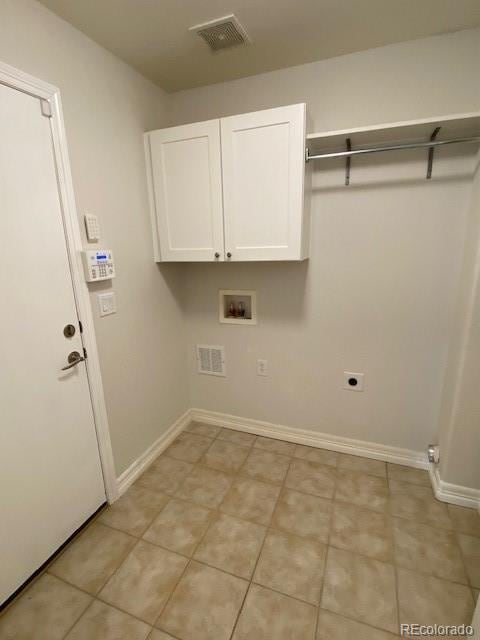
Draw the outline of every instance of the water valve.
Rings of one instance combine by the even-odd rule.
[[[439,450],[439,446],[435,444],[429,444],[427,449],[428,455],[428,461],[431,463],[438,464],[440,459]]]

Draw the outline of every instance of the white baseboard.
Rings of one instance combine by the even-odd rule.
[[[117,478],[119,496],[121,496],[130,486],[146,469],[171,443],[185,428],[191,421],[191,411],[187,410],[180,418],[175,421],[167,430]]]
[[[461,506],[478,509],[480,508],[480,490],[453,484],[443,481],[441,478],[438,466],[431,465],[430,470],[430,476],[435,496],[438,500],[449,503]]]
[[[423,469],[428,469],[428,461],[425,453],[421,452],[327,434],[314,431],[294,428],[283,425],[276,424],[210,411],[195,408],[190,411],[190,419],[218,426],[223,426],[228,428],[314,447],[327,449],[343,453],[361,456]]]
[[[451,484],[441,480],[438,467],[429,464],[425,453],[421,452],[307,430],[294,428],[282,425],[195,408],[187,411],[117,478],[119,495],[123,494],[130,486],[188,425],[192,421],[196,421],[300,444],[379,460],[429,470],[432,485],[436,498],[444,502],[467,507],[479,509],[480,503],[480,490]]]

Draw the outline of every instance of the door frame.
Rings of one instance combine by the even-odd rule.
[[[119,496],[118,484],[116,476],[102,379],[89,293],[83,274],[81,255],[83,249],[75,201],[60,92],[58,88],[5,63],[0,62],[0,84],[7,86],[40,99],[39,109],[49,118],[50,125],[64,231],[73,289],[78,315],[83,327],[82,340],[88,354],[86,361],[87,376],[107,501],[112,504]]]

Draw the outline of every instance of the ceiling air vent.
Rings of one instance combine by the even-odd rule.
[[[239,22],[234,13],[221,18],[191,27],[189,30],[195,32],[204,39],[213,52],[239,45],[245,44],[250,41],[245,30]]]
[[[225,364],[225,354],[224,347],[220,346],[202,345],[197,345],[196,349],[197,355],[198,373],[226,377]]]

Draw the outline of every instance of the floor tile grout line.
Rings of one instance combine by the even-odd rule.
[[[127,554],[118,565],[112,573],[97,591],[95,596],[101,600],[100,595],[103,590],[110,581],[116,576],[127,560],[131,556],[142,540],[142,539],[138,538],[135,543],[132,547]]]
[[[464,570],[464,572],[468,582],[468,586],[472,589],[478,588],[473,585],[468,571],[468,567],[464,553],[460,543],[460,533],[454,530],[454,535],[460,554]],[[475,603],[475,596],[474,598],[474,605]]]
[[[280,590],[269,585],[264,584],[260,582],[256,582],[253,578],[251,581],[251,585],[258,586],[264,589],[285,597],[300,603],[307,605],[316,609],[319,607],[318,603],[313,602],[284,592]]]
[[[220,440],[238,446],[242,446],[250,449],[254,448],[256,440],[261,437],[266,437],[255,434],[236,430],[223,427],[214,438],[210,437],[213,441]],[[333,453],[337,453],[338,456],[335,467],[337,470],[350,472],[351,473],[357,473],[375,477],[385,479],[388,487],[389,485],[388,465],[393,463],[388,463],[385,461],[367,458],[363,456],[351,456],[351,457],[377,461],[382,463],[385,467],[385,475],[379,475],[340,466],[341,456],[349,456],[352,454],[345,454],[338,452],[331,452]],[[242,445],[227,439],[223,439],[219,438],[223,430],[230,431],[237,433],[248,433],[255,436],[254,439],[250,445]],[[182,462],[187,462],[191,464],[201,464],[205,453],[210,449],[212,445],[210,445],[207,450],[201,455],[199,459],[195,462],[178,458],[172,458],[174,457],[166,453],[167,449],[159,455],[166,455],[171,458],[178,460]],[[323,463],[319,463],[295,456],[295,452],[287,457],[302,459],[308,462],[312,462],[315,464],[319,464],[323,466],[334,466],[332,465],[326,465]],[[416,486],[425,486],[401,480],[396,480],[394,481],[409,485],[412,484]],[[301,445],[278,439],[279,442],[284,442],[288,444],[294,444],[295,447],[302,446],[309,446],[305,445]],[[316,450],[325,451],[329,451],[331,450],[314,447],[308,447]],[[187,430],[185,428],[177,437],[177,438]],[[208,439],[210,436],[201,436]],[[193,433],[187,431],[193,435],[198,435]],[[286,454],[277,454],[281,456]],[[431,490],[431,486],[427,487]],[[276,439],[269,438],[273,440],[278,440]]]
[[[233,516],[220,511],[219,508],[213,509],[186,499],[180,498],[173,496],[162,509],[154,518],[141,536],[130,534],[130,536],[135,538],[138,542],[142,541],[167,551],[181,556],[189,560],[192,559],[205,565],[219,570],[230,575],[246,580],[247,578],[208,563],[203,560],[197,560],[194,556],[204,537],[197,543],[194,551],[191,556],[176,549],[171,548],[143,537],[153,523],[173,499],[186,503],[192,506],[205,508],[213,513],[217,513],[218,517],[225,516],[238,520],[246,524],[253,524],[265,528],[265,538],[270,531],[291,535],[302,540],[315,542],[327,546],[327,544],[316,539],[289,532],[274,526],[271,522],[267,525],[242,518],[237,515]],[[128,532],[108,524],[101,523],[107,528],[124,533]],[[212,521],[208,526],[204,535],[208,534],[208,530],[216,521]],[[361,555],[366,558],[377,559],[358,552],[357,555]],[[340,547],[334,547],[340,550],[350,550]],[[134,545],[129,553],[133,550],[136,545]],[[324,497],[320,499],[326,500]]]
[[[263,551],[271,523],[281,495],[285,488],[285,484],[293,458],[292,456],[286,470],[280,490],[273,506],[269,520],[266,526],[265,535],[254,566],[249,583],[249,585],[246,590],[245,595],[236,617],[229,640],[233,640],[234,635],[248,595],[252,587],[253,581],[261,555]]]
[[[388,486],[387,474],[383,475],[375,474],[346,467],[341,467],[337,465],[332,465],[327,463],[310,460],[298,456],[278,453],[258,448],[261,452],[304,462],[304,463],[324,467],[331,469],[335,469],[339,472],[366,476],[385,480]],[[258,449],[253,446],[248,446],[242,445],[225,440],[215,439],[209,447],[195,460],[173,455],[167,449],[151,462],[152,466],[160,457],[165,456],[176,461],[195,465],[208,466],[203,460],[204,456],[210,450],[214,443],[218,441],[233,445],[233,446],[250,450],[248,455],[251,455],[253,449]],[[426,488],[430,488],[415,483],[407,482],[400,480],[394,482]]]
[[[131,536],[135,541],[129,549],[122,555],[118,565],[113,571],[112,573],[108,575],[98,588],[93,596],[94,597],[99,594],[110,580],[117,572],[127,559],[136,547],[141,539],[134,536]],[[57,577],[56,574],[52,573],[51,574],[49,570],[50,575]],[[125,534],[125,532],[121,531],[120,532]],[[107,526],[106,524],[102,526]],[[114,531],[119,531],[118,529]],[[111,527],[107,527],[111,529]]]
[[[217,510],[209,509],[213,512],[218,514],[219,518],[223,515],[239,520],[246,524],[255,524],[266,529],[264,538],[265,540],[270,531],[287,535],[290,535],[303,541],[311,541],[329,548],[337,549],[336,550],[353,554],[367,560],[372,560],[392,566],[396,566],[396,562],[394,560],[390,561],[371,556],[356,550],[350,548],[340,547],[330,542],[322,542],[317,539],[284,530],[277,527],[271,524],[267,525],[263,525],[255,522],[227,514]],[[211,568],[216,569],[233,577],[239,578],[244,580],[248,580],[248,578],[211,564],[203,560],[200,560],[194,557],[197,550],[207,533],[209,528],[216,522],[212,521],[207,528],[207,529],[197,544],[191,556],[166,546],[143,538],[138,538],[138,542],[142,541],[146,543],[162,549],[162,550],[179,555],[188,560],[193,560],[198,563],[203,564]],[[398,564],[399,568],[409,570],[419,574],[438,578],[438,579],[464,586],[470,587],[469,583],[463,583],[445,579],[435,575],[418,571],[415,571],[410,568]],[[313,604],[312,603],[296,597],[259,583],[255,583],[287,596],[309,604]],[[185,501],[194,506],[201,506],[196,503]],[[77,586],[65,580],[69,584],[76,587]],[[260,552],[260,555],[263,548],[263,542]],[[254,582],[252,577],[250,581]],[[135,548],[133,546],[132,549],[129,553]],[[122,530],[114,529],[120,531]]]
[[[327,564],[329,552],[331,546],[330,542],[331,542],[333,522],[336,502],[337,481],[337,477],[336,477],[333,490],[332,501],[327,539],[326,550],[324,562],[322,581],[320,591],[316,615],[314,638],[316,638],[318,634],[318,629],[320,612],[325,586],[327,570]]]
[[[171,497],[166,494],[163,495],[168,499],[164,506],[162,506],[158,512],[156,512],[152,519],[149,521],[148,525],[144,528],[140,534],[133,533],[130,531],[116,527],[109,523],[101,521],[100,523],[101,525],[113,530],[122,532],[133,537],[137,539],[143,539],[143,537],[149,528],[162,512],[167,505],[171,501]]]
[[[394,528],[393,517],[388,511],[386,515],[388,521],[392,548],[392,554],[394,573],[395,598],[396,606],[397,632],[399,635],[400,629],[400,599],[399,594],[398,571],[397,549]]]
[[[61,578],[50,573],[50,569],[55,563],[66,551],[77,540],[82,536],[82,534],[90,528],[94,522],[97,522],[101,515],[105,512],[106,508],[98,512],[66,546],[61,551],[48,561],[40,573],[30,580],[11,602],[9,603],[7,607],[0,612],[0,619],[7,614],[8,611],[14,607],[16,603],[22,599],[45,574],[61,580]],[[62,580],[71,586],[75,586],[64,580]],[[90,596],[92,595],[85,591],[83,592]]]
[[[194,561],[193,557],[201,543],[204,539],[208,531],[214,522],[218,519],[219,515],[218,505],[215,509],[211,509],[212,513],[216,515],[215,521],[212,515],[212,522],[208,525],[192,551],[191,555],[188,559],[188,561],[183,571],[175,585],[161,610],[156,618],[154,622],[154,628],[156,628],[155,624],[156,625],[167,606],[170,601],[171,600],[183,577],[186,573],[190,565]],[[196,503],[191,502],[190,504],[193,504],[197,506]]]
[[[171,634],[167,634],[160,629],[159,629],[154,626],[153,626],[150,631],[148,636],[147,636],[146,640],[152,640],[154,631],[157,631],[165,634],[172,638],[172,640],[183,640],[177,636],[175,636]]]
[[[152,623],[145,620],[145,619],[141,618],[137,615],[130,612],[117,605],[112,603],[101,597],[98,593],[95,597],[96,600],[101,603],[119,611],[124,614],[135,619],[136,620],[153,628]]]
[[[279,483],[272,480],[257,477],[251,473],[248,473],[245,468],[252,454],[255,453],[253,446],[247,457],[237,472],[239,476],[251,478],[267,484],[271,484],[278,485]],[[292,460],[292,456],[284,456],[283,454],[279,454],[258,449],[258,453],[267,453],[271,455],[285,458],[290,461],[287,466],[285,475],[287,474],[291,464]]]
[[[368,626],[391,634],[398,635],[400,634],[397,632],[392,632],[391,630],[376,626],[354,617],[350,617],[346,615],[330,609],[326,607],[322,606],[322,600],[318,607],[318,618],[320,615],[320,611],[323,610],[345,618]],[[395,616],[397,623],[397,628],[399,631],[399,616],[398,599],[396,583],[396,566],[378,560],[377,561],[392,567],[394,571],[395,593],[396,613],[398,614]],[[328,550],[336,548],[329,545]],[[317,633],[318,631],[318,619],[317,621]],[[373,558],[366,558],[371,560]],[[325,582],[325,575],[324,577],[324,584]],[[326,561],[328,561],[328,555]],[[364,558],[367,556],[361,556]]]
[[[212,520],[212,521],[205,530],[203,534],[198,541],[193,550],[191,555],[188,559],[187,565],[175,585],[175,586],[171,592],[169,597],[162,608],[159,614],[154,623],[154,628],[156,628],[155,624],[156,625],[167,606],[178,586],[181,580],[186,573],[188,568],[192,562],[199,562],[194,559],[194,555],[207,534],[208,531],[213,524],[216,520]],[[220,513],[218,507],[210,510],[217,516],[217,520],[220,515]]]
[[[249,447],[253,447],[258,438],[264,438],[268,440],[276,441],[293,445],[295,450],[299,447],[305,447],[317,451],[324,451],[338,455],[337,461],[335,465],[329,465],[338,468],[357,472],[346,467],[340,467],[339,464],[342,456],[374,461],[384,463],[386,470],[385,476],[376,476],[388,479],[388,470],[391,465],[421,471],[428,473],[427,470],[420,468],[387,461],[360,455],[346,453],[322,447],[317,447],[308,445],[300,444],[294,441],[290,441],[272,437],[261,435],[253,431],[246,431],[229,427],[223,427],[204,422],[204,423],[193,420],[179,433],[187,432],[218,440],[223,430],[239,433],[245,433],[254,436],[254,439]],[[207,436],[188,431],[188,426],[193,423],[202,424],[207,426],[218,427],[220,431],[214,436]],[[403,480],[396,480],[419,486],[427,486],[432,489],[430,482],[428,485],[421,485]],[[303,459],[294,454],[279,454],[282,455],[289,455]],[[368,475],[376,475],[361,471],[360,473],[365,473]],[[245,445],[237,445],[240,446],[247,446]]]
[[[50,560],[43,570],[26,588],[24,592],[20,593],[18,597],[19,597],[31,587],[40,577],[46,573],[50,574],[50,569],[66,552],[76,541],[82,537],[84,533],[88,531],[93,525],[94,523],[98,524],[100,516],[107,511],[108,506],[97,513],[70,541],[63,549],[56,554]]]
[[[237,614],[235,618],[231,633],[228,639],[232,640],[236,629],[247,598],[248,594],[252,588],[253,580],[265,543],[266,539],[268,535],[268,528],[266,528],[261,546],[254,566],[243,598]]]
[[[88,596],[92,599],[92,603],[97,601],[126,615],[131,617],[140,622],[149,626],[153,626],[150,623],[134,614],[131,613],[120,607],[109,602],[101,597],[100,598],[100,593],[95,594],[95,595],[61,577],[53,576],[65,584],[83,593]],[[81,615],[86,612],[86,609]]]
[[[188,557],[180,552],[151,541],[147,540],[143,537],[153,523],[172,500],[178,500],[179,502],[183,502],[195,507],[201,507],[213,512],[218,511],[218,515],[227,515],[248,524],[256,524],[264,527],[267,529],[272,529],[276,531],[281,531],[270,524],[267,525],[243,518],[238,515],[232,516],[221,511],[217,508],[208,507],[203,504],[197,503],[191,500],[190,500],[173,495],[167,496],[169,500],[154,517],[141,535],[133,534],[125,530],[103,522],[101,524],[107,528],[127,534],[136,539],[145,541],[165,549],[174,553]],[[297,537],[305,538],[302,535]]]
[[[396,540],[393,520],[394,516],[391,512],[391,504],[389,499],[388,510],[388,516],[391,527],[392,547],[394,566],[395,597],[396,601],[397,615],[397,633],[400,634],[401,615],[399,582],[397,562],[398,557],[397,552]],[[387,481],[389,497],[391,493],[390,484],[390,478],[388,475]]]
[[[400,564],[396,559],[395,552],[395,546],[393,538],[393,530],[392,533],[392,545],[394,553],[393,560],[391,561],[386,560],[373,556],[363,553],[355,549],[346,548],[337,546],[331,543],[331,532],[333,524],[333,514],[335,506],[334,497],[333,495],[332,499],[324,498],[320,499],[326,500],[330,500],[332,503],[332,512],[330,518],[327,547],[332,547],[341,551],[346,551],[362,557],[366,559],[375,560],[382,563],[400,567],[409,570],[414,571],[419,574],[438,578],[438,579],[443,580],[457,584],[474,588],[468,580],[464,582],[449,580],[446,578],[435,574],[430,572],[422,571],[415,570],[410,567],[405,566]],[[141,536],[135,536],[132,534],[128,534],[130,535],[138,540],[142,540],[145,542],[152,544],[165,550],[166,551],[178,554],[188,559],[193,559],[193,555],[200,544],[200,541],[196,546],[192,556],[182,553],[177,550],[168,548],[161,544],[144,539],[143,536],[153,522],[161,513],[166,507],[171,500],[174,499],[190,504],[193,506],[199,506],[199,504],[192,501],[177,497],[173,496],[169,500],[153,519],[150,524]],[[274,526],[271,522],[273,515],[273,511],[271,516],[269,525],[260,525],[262,526],[266,526],[268,534],[268,530],[278,531],[284,533],[289,533],[282,529]],[[205,562],[199,561],[206,565],[220,570],[233,576],[238,578],[245,579],[243,576],[239,576],[236,574],[214,566],[209,564]],[[281,490],[276,502],[277,505],[282,490],[287,488],[285,484],[288,473],[288,470],[284,480],[281,486]],[[220,506],[214,509],[210,507],[205,507],[205,505],[202,505],[203,507],[208,509],[213,512],[218,511],[219,514],[224,513],[219,511]],[[298,534],[292,534],[290,531],[290,534],[301,539],[311,539],[306,536],[302,536]],[[237,516],[232,516],[246,523],[252,523],[252,521],[241,518]],[[106,526],[117,531],[120,531],[124,533],[129,533],[106,524],[102,523]],[[394,517],[387,513],[385,513],[389,521]],[[105,582],[99,590],[100,591],[111,578],[107,578]],[[416,520],[403,518],[410,522],[416,522]],[[136,545],[127,553],[127,557],[129,555]],[[333,491],[336,492],[336,484]],[[314,495],[312,494],[304,494],[307,495]],[[359,506],[354,504],[353,504],[353,506]],[[378,513],[381,515],[378,511],[374,513]],[[110,577],[113,577],[113,573]],[[321,497],[319,496],[313,496],[316,497]],[[424,526],[429,526],[428,524]],[[206,529],[208,529],[211,525]]]
[[[105,523],[100,522],[105,526],[115,530],[127,534],[136,540],[135,544],[132,547],[125,555],[119,565],[111,575],[107,577],[105,581],[102,585],[97,592],[97,596],[87,592],[75,585],[70,583],[67,581],[52,574],[51,575],[76,589],[83,592],[91,598],[90,602],[82,613],[79,617],[70,628],[67,632],[67,635],[84,614],[92,605],[95,600],[102,602],[111,607],[120,611],[125,614],[133,617],[145,624],[150,625],[150,634],[152,630],[151,624],[145,621],[131,614],[112,604],[103,600],[99,596],[100,592],[108,582],[116,573],[124,563],[126,559],[133,551],[137,546],[140,540],[143,540],[143,536],[148,529],[161,512],[165,507],[165,504],[153,517],[148,525],[140,536],[137,536],[123,530],[112,527]],[[293,454],[289,454],[279,453],[274,451],[270,451],[260,448],[262,447],[254,447],[259,437],[265,437],[257,435],[252,441],[249,447],[232,442],[227,439],[225,440],[219,439],[228,443],[233,444],[236,446],[242,446],[249,449],[248,457],[252,452],[256,448],[260,451],[265,451],[276,455],[288,457],[290,460],[284,479],[280,487],[280,491],[275,501],[274,507],[272,511],[272,515],[270,517],[269,523],[266,528],[263,541],[262,546],[257,557],[257,560],[249,582],[249,586],[246,592],[245,599],[250,589],[252,584],[258,584],[253,582],[253,578],[255,574],[256,568],[260,559],[266,539],[270,530],[276,530],[272,525],[273,514],[278,504],[279,499],[282,492],[285,488],[285,484],[288,473],[288,471],[293,460],[302,458],[295,456],[296,446],[294,450]],[[414,517],[400,516],[392,514],[389,509],[386,514],[390,521],[395,517],[405,520],[409,521],[420,522]],[[452,532],[452,528],[458,545],[458,540],[459,532],[457,531],[452,518],[452,527],[447,529],[447,528],[437,525],[436,524],[436,528],[447,531]],[[198,542],[195,549],[192,553],[192,558],[187,558],[188,562],[183,573],[185,572],[190,564],[193,560],[193,556],[196,550],[205,536],[209,528],[208,526],[202,537]],[[201,464],[202,459],[205,454],[205,451],[200,458],[200,460],[195,463],[189,463],[193,465],[191,470],[186,475],[179,484],[181,486],[184,481],[197,465],[202,466],[207,466]],[[331,538],[332,522],[332,514],[330,520],[328,537],[327,550],[330,548],[335,548],[330,543]],[[335,481],[334,488],[334,494],[331,499],[331,504],[332,508],[337,504],[343,501],[337,501],[335,494],[337,485]],[[396,480],[394,481],[404,485],[412,485],[421,487],[425,485],[423,485],[402,480]],[[174,495],[168,494],[162,492],[168,499],[167,505],[172,499],[182,500],[189,502],[188,500],[185,500]],[[222,432],[221,428],[214,438],[210,438],[212,442],[206,451],[208,451],[213,445],[216,440],[217,442],[218,437]],[[390,494],[390,482],[391,478],[388,470],[390,466],[386,465],[387,473],[386,479],[389,492]],[[378,477],[378,475],[366,473],[363,471],[359,471],[347,469],[346,470],[352,473],[359,473],[363,475],[371,475]],[[263,587],[280,594],[291,598],[297,600],[294,596],[291,596],[280,591],[277,591],[268,587]],[[245,580],[245,578],[240,577],[223,570],[216,567],[211,567],[228,574],[239,578]],[[393,564],[395,569],[395,574],[397,574],[398,567],[397,562],[394,558]],[[474,595],[474,589],[473,585],[467,585],[473,597]],[[260,480],[254,477],[248,476],[251,479],[269,484],[268,481]],[[219,513],[219,505],[213,509],[209,506],[208,508],[213,511]],[[440,580],[443,580],[449,582],[453,581],[437,576],[432,576]],[[102,514],[100,513],[90,524],[98,521]],[[48,572],[53,563],[53,561],[45,570],[41,575]],[[463,553],[460,549],[462,560],[465,567],[465,560]],[[425,524],[427,526],[434,527],[430,522],[424,523],[420,521],[421,524]],[[184,555],[169,549],[165,549],[178,555]],[[397,590],[397,610],[399,613],[398,596],[398,587]],[[349,503],[360,508],[369,508],[359,505],[355,505],[355,503]],[[326,499],[315,494],[304,494],[309,495],[322,498],[324,500]],[[317,609],[321,609],[321,596],[320,598],[319,605],[317,605]],[[83,532],[81,532],[80,535],[70,542],[73,544]],[[243,603],[237,617],[237,622],[241,611],[243,608]],[[332,467],[332,465],[325,465],[322,463],[315,463],[324,466]],[[235,473],[237,477],[241,475],[240,470]],[[364,555],[354,551],[349,551],[357,555]],[[207,566],[211,566],[206,563],[202,563],[201,561],[195,561]],[[404,568],[407,570],[416,573],[418,572],[408,568]],[[174,589],[175,591],[181,578],[181,576]],[[338,470],[339,468],[337,459],[337,466],[333,468]],[[157,491],[159,490],[148,487],[152,491]],[[466,587],[465,583],[456,583],[461,585]],[[279,485],[275,483],[270,483],[277,487]],[[373,558],[380,562],[384,562],[384,561]],[[66,550],[72,545],[68,545],[65,550]],[[195,505],[198,503],[192,502],[190,503]],[[187,462],[180,459],[178,460],[182,462]],[[322,591],[324,584],[322,580]],[[245,520],[245,522],[250,522],[252,521]],[[296,537],[303,538],[301,535]],[[298,599],[301,602],[305,602],[305,601]],[[208,436],[201,436],[206,438],[210,436]],[[370,558],[370,556],[365,556],[366,558]],[[474,533],[473,537],[477,537]],[[427,575],[434,575],[432,574],[424,574]],[[171,459],[177,459],[172,457],[171,457]],[[228,474],[233,476],[235,474]],[[317,625],[318,623],[318,616],[317,618]],[[279,440],[281,442],[287,442],[283,441]],[[294,444],[293,442],[288,444]],[[160,544],[155,546],[161,546]],[[63,554],[61,554],[57,557],[59,557]],[[163,607],[162,610],[163,611],[165,607]],[[373,626],[372,624],[367,626]],[[27,589],[24,593],[29,590]],[[387,562],[386,564],[391,564]],[[470,532],[469,535],[472,535]]]
[[[128,611],[104,599],[98,595],[94,597],[94,601],[96,601],[100,603],[118,611],[125,615],[134,619],[137,621],[142,623],[148,626],[152,629],[153,627],[151,623]]]
[[[377,630],[382,632],[387,633],[396,637],[403,637],[399,633],[390,631],[385,629],[357,619],[349,617],[343,613],[342,613],[325,608],[319,606],[319,611],[324,611],[331,614],[339,617],[349,621],[359,623],[369,628]]]
[[[349,501],[348,499],[339,498],[335,498],[336,501],[353,505],[378,513],[389,513],[394,517],[395,517],[407,520],[414,520],[431,527],[449,531],[454,530],[452,522],[452,527],[448,527],[435,523],[435,525],[429,521],[422,521],[415,517],[411,517],[391,512],[389,503],[385,510],[373,509],[367,505],[364,505]],[[200,466],[198,467],[209,469],[223,473],[228,476],[233,477],[239,472],[226,472],[206,466],[201,460],[198,463],[191,463],[193,467],[185,477],[180,481],[179,486],[173,494],[166,494],[174,497],[189,475],[193,472],[195,467]],[[241,477],[260,482],[272,486],[280,486],[279,483],[275,483],[262,480],[246,475],[241,475]],[[318,494],[305,492],[307,491],[296,489],[291,489],[305,495],[331,500],[333,498],[327,498]],[[365,475],[379,479],[381,478],[360,472],[351,472],[360,475]],[[389,495],[387,495],[387,502],[390,503],[390,494],[388,484],[387,489]],[[414,485],[411,483],[401,483],[410,486],[422,486],[420,485]],[[149,485],[150,490],[155,490]],[[330,467],[329,465],[320,465]],[[182,460],[181,462],[186,462]]]
[[[253,581],[256,565],[252,573],[252,578],[249,580],[226,571],[217,567],[196,560],[192,557],[187,559],[209,567],[216,570],[249,583],[246,596],[252,585],[257,585],[267,590],[282,596],[290,598],[300,603],[324,610],[339,616],[356,622],[360,622],[365,625],[385,632],[386,630],[381,628],[344,615],[328,609],[323,609],[320,605],[316,605],[296,597],[277,590],[271,587],[260,584]],[[87,606],[80,616],[70,628],[67,633],[69,633],[75,625],[95,601],[97,601],[126,615],[150,627],[150,633],[154,630],[163,630],[155,626],[158,618],[153,624],[122,608],[102,598],[99,593],[94,595],[75,585],[63,578],[57,578],[62,582],[80,591],[91,598],[91,602]],[[257,565],[262,551],[260,551],[256,564]],[[160,617],[166,605],[165,603],[159,616]],[[177,589],[178,582],[171,593]],[[266,538],[265,534],[264,543]],[[240,615],[240,610],[238,616]]]
[[[293,445],[295,448],[302,447],[316,451],[325,451],[337,455],[338,457],[336,465],[329,465],[343,469],[343,467],[339,467],[339,463],[341,456],[355,458],[359,458],[365,460],[371,460],[375,462],[379,462],[384,464],[386,468],[385,476],[375,476],[387,478],[389,465],[392,465],[420,471],[424,471],[428,473],[425,469],[412,466],[371,457],[364,456],[357,454],[353,454],[322,447],[300,444],[292,440],[285,440],[268,436],[261,435],[254,431],[249,431],[241,429],[237,429],[232,427],[219,427],[219,432],[212,438],[217,440],[223,431],[231,431],[237,433],[244,433],[255,436],[255,438],[250,447],[255,446],[255,443],[258,438],[264,438],[268,440],[276,441]],[[199,422],[192,420],[198,424],[216,427],[219,426],[206,422]],[[292,457],[300,457],[293,454],[291,454]],[[187,430],[188,424],[182,432]],[[359,472],[374,475],[367,472]],[[347,466],[345,470],[350,470]],[[291,455],[289,454],[279,454],[282,455]],[[242,447],[247,445],[238,445]],[[409,483],[413,485],[418,483]],[[211,436],[203,436],[206,437],[213,437]],[[430,483],[428,486],[431,487]]]
[[[153,628],[161,630],[157,625],[163,613],[166,609],[179,585],[183,577],[186,575],[187,571],[191,564],[193,560],[192,558],[189,558],[186,564],[184,569],[179,576],[179,577],[165,602],[161,608],[153,623]],[[168,631],[164,633],[169,633]]]
[[[68,636],[73,629],[82,618],[93,605],[95,601],[95,599],[93,596],[90,602],[89,602],[87,606],[82,612],[80,615],[73,623],[68,629],[66,633],[62,636],[62,640],[66,640]]]
[[[244,446],[249,448],[253,448],[255,442],[258,436],[258,435],[253,433],[244,431],[240,431],[223,427],[222,429],[216,437],[215,439],[229,442],[233,444],[237,444],[239,446]],[[222,438],[220,437],[222,434],[224,430],[235,433],[245,433],[253,436],[253,439],[249,445],[242,445],[238,442],[236,442],[227,438]]]
[[[412,571],[420,575],[429,576],[455,584],[466,586],[472,586],[469,580],[466,562],[463,553],[456,536],[456,532],[448,529],[436,528],[431,525],[411,519],[399,518],[395,516],[388,515],[392,524],[392,533],[394,557],[394,564],[401,569]],[[465,581],[455,580],[450,579],[432,572],[429,572],[418,568],[412,569],[412,567],[401,563],[397,558],[397,547],[394,522],[395,519],[399,519],[429,528],[435,531],[439,530],[453,535],[455,539],[455,546],[458,551],[460,556],[465,577]]]
[[[194,561],[193,557],[201,543],[202,543],[208,532],[210,528],[214,523],[220,516],[221,512],[219,510],[221,503],[216,507],[210,510],[216,515],[215,521],[214,519],[205,530],[203,534],[200,538],[192,551],[192,554],[187,563],[184,570],[176,583],[167,600],[158,615],[154,622],[154,628],[157,628],[156,625],[168,605],[179,585],[181,580],[186,573],[190,565]]]
[[[395,518],[405,520],[418,522],[421,524],[446,531],[455,531],[454,527],[447,527],[440,524],[434,524],[430,521],[420,520],[416,517],[409,516],[395,513],[392,513],[388,507],[384,510],[377,509],[373,509],[368,505],[361,504],[344,499],[335,497],[335,501],[343,504],[347,504],[379,514],[388,514]],[[147,486],[142,484],[141,486],[150,490],[161,493],[170,498],[176,497],[183,500],[187,499],[181,498],[176,496],[176,493],[167,493],[163,490],[153,488],[151,485]],[[290,489],[308,496],[320,498],[328,500],[334,500],[317,494],[305,492],[304,490],[294,489]],[[267,482],[248,476],[241,476],[244,478],[258,481],[271,486],[282,486],[278,483]],[[220,472],[233,477],[235,473],[229,473],[197,463],[192,466],[198,466]],[[179,482],[180,487],[193,469]],[[466,534],[476,538],[480,538],[480,536],[476,536],[472,534]]]
[[[354,550],[333,545],[329,541],[328,545],[341,550],[347,551],[363,557],[367,559],[371,559],[386,563],[387,564],[391,564],[395,565],[397,564],[395,560],[390,562],[387,560],[381,559],[377,557],[368,555],[360,552],[358,550]],[[389,518],[395,517],[399,517],[402,519],[409,521],[417,522],[417,520],[413,518],[409,518],[398,516],[392,516],[387,512],[373,511],[376,513],[384,515],[389,516]],[[320,496],[316,494],[307,494],[304,492],[299,492],[305,495],[309,495],[314,497],[318,497],[324,499],[331,500],[333,504],[333,509],[335,505],[335,494],[331,499]],[[338,502],[342,503],[351,504],[351,505],[361,509],[365,509],[369,510],[368,507],[364,507],[364,506],[353,503],[349,503],[343,500]],[[430,575],[437,578],[445,580],[447,579],[442,577],[431,573],[423,572],[417,572],[423,575]],[[274,529],[272,530],[284,532],[284,530],[276,527],[270,523],[271,524],[267,525],[269,529]],[[177,497],[176,499],[181,500],[185,500],[183,501],[189,502],[193,505],[197,505],[197,503]],[[169,549],[161,545],[157,545],[167,550],[172,552],[179,553],[179,552],[172,549]],[[288,470],[285,476],[284,481],[280,486],[285,489],[284,485],[286,478],[288,474]],[[246,520],[235,515],[235,517],[245,522],[251,522],[253,521]],[[301,536],[297,534],[293,534],[300,538],[307,539],[305,536]],[[329,530],[329,535],[330,537],[332,522],[332,518],[331,520]],[[295,458],[294,456],[289,456],[292,463]],[[467,586],[470,586],[468,582],[466,583],[458,582],[458,584],[467,584]],[[403,568],[410,569],[409,567],[403,567],[402,565],[398,565]],[[425,523],[425,526],[432,526],[428,523]],[[336,492],[336,483],[333,490]],[[255,480],[261,482],[259,479],[253,478]],[[446,580],[450,582],[455,582],[450,580]],[[264,483],[267,484],[274,484],[272,483]],[[279,486],[278,484],[273,486]],[[230,575],[236,575],[235,573]],[[242,577],[241,575],[236,577]],[[281,453],[277,455],[282,455]],[[204,466],[203,464],[199,466]],[[228,475],[233,475],[232,473]],[[241,477],[246,477],[245,475]],[[179,555],[184,555],[183,553]]]

